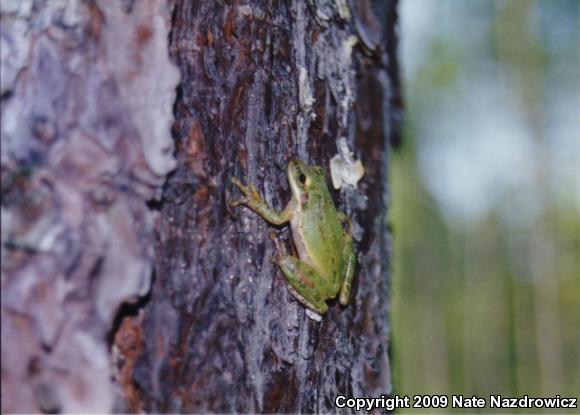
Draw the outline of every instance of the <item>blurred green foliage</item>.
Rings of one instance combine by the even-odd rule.
[[[580,396],[580,154],[574,155],[580,141],[580,1],[463,1],[403,0],[401,38],[416,55],[412,63],[403,51],[407,118],[403,147],[394,152],[391,165],[392,201],[390,216],[394,238],[393,286],[393,321],[394,393],[401,395],[438,394],[489,397],[492,393],[512,397]],[[522,121],[517,125],[530,149],[527,163],[513,166],[514,171],[525,167],[527,180],[506,189],[490,203],[488,193],[481,199],[487,203],[473,214],[461,215],[461,208],[447,212],[446,195],[430,184],[431,176],[450,169],[452,175],[441,174],[442,188],[453,186],[453,174],[460,175],[470,184],[470,171],[444,165],[446,159],[434,160],[441,169],[427,169],[421,164],[431,156],[434,137],[445,127],[471,115],[458,111],[464,95],[478,88],[477,82],[498,88],[498,105],[486,111],[503,111],[503,96],[515,96],[517,115]],[[405,13],[434,14],[419,21],[440,26],[419,36],[410,36],[418,21],[406,18]],[[459,136],[437,142],[444,152],[466,140],[478,152],[477,143],[471,143],[475,128]],[[578,119],[567,124],[557,117],[572,104]],[[502,152],[504,144],[499,133],[482,137]],[[492,163],[476,171],[497,175],[501,168]],[[518,152],[518,146],[506,146],[505,152]]]

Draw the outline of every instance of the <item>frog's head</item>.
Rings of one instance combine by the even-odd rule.
[[[314,193],[319,189],[324,188],[325,184],[324,172],[319,166],[309,166],[298,160],[292,160],[288,166],[288,177],[293,196],[303,204],[308,200],[308,195]]]

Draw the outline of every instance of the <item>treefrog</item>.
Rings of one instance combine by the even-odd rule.
[[[276,211],[265,202],[252,184],[244,185],[236,178],[232,177],[232,183],[240,189],[244,196],[237,200],[229,201],[230,206],[245,205],[272,224],[281,225],[290,222],[293,240],[299,259],[288,254],[283,244],[272,234],[277,250],[274,262],[279,266],[289,285],[288,289],[299,302],[319,315],[325,314],[328,308],[326,300],[333,299],[340,292],[339,302],[344,305],[348,304],[355,270],[355,257],[349,219],[345,214],[336,210],[326,183],[322,167],[306,165],[296,159],[288,164],[288,178],[292,194],[291,200],[281,212]]]

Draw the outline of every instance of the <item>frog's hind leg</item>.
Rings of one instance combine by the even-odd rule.
[[[294,297],[305,306],[320,314],[325,314],[328,308],[320,292],[326,292],[326,283],[313,268],[296,258],[291,256],[284,256],[276,259],[276,263],[278,264],[290,286],[289,290]]]
[[[342,305],[347,305],[349,302],[356,263],[356,258],[353,249],[353,243],[350,235],[348,235],[344,246],[343,253],[343,257],[345,262],[343,267],[343,271],[344,279],[341,288],[340,293],[339,300]]]
[[[287,284],[287,288],[294,298],[300,302],[306,309],[306,313],[309,318],[313,320],[318,322],[322,321],[322,315],[311,306],[306,299],[302,296],[289,284]]]
[[[274,261],[281,269],[289,285],[289,291],[300,303],[319,314],[323,314],[327,311],[328,307],[325,301],[325,293],[329,292],[330,288],[326,279],[322,278],[312,267],[295,257],[288,254],[286,247],[278,238],[274,232],[270,232],[270,237],[275,243],[277,251]]]

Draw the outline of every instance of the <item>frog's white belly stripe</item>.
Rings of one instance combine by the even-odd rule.
[[[309,255],[303,240],[300,237],[299,227],[300,225],[299,215],[295,215],[292,219],[290,225],[291,223],[292,235],[294,244],[298,252],[299,259],[303,262],[318,270],[318,264],[315,263]]]

